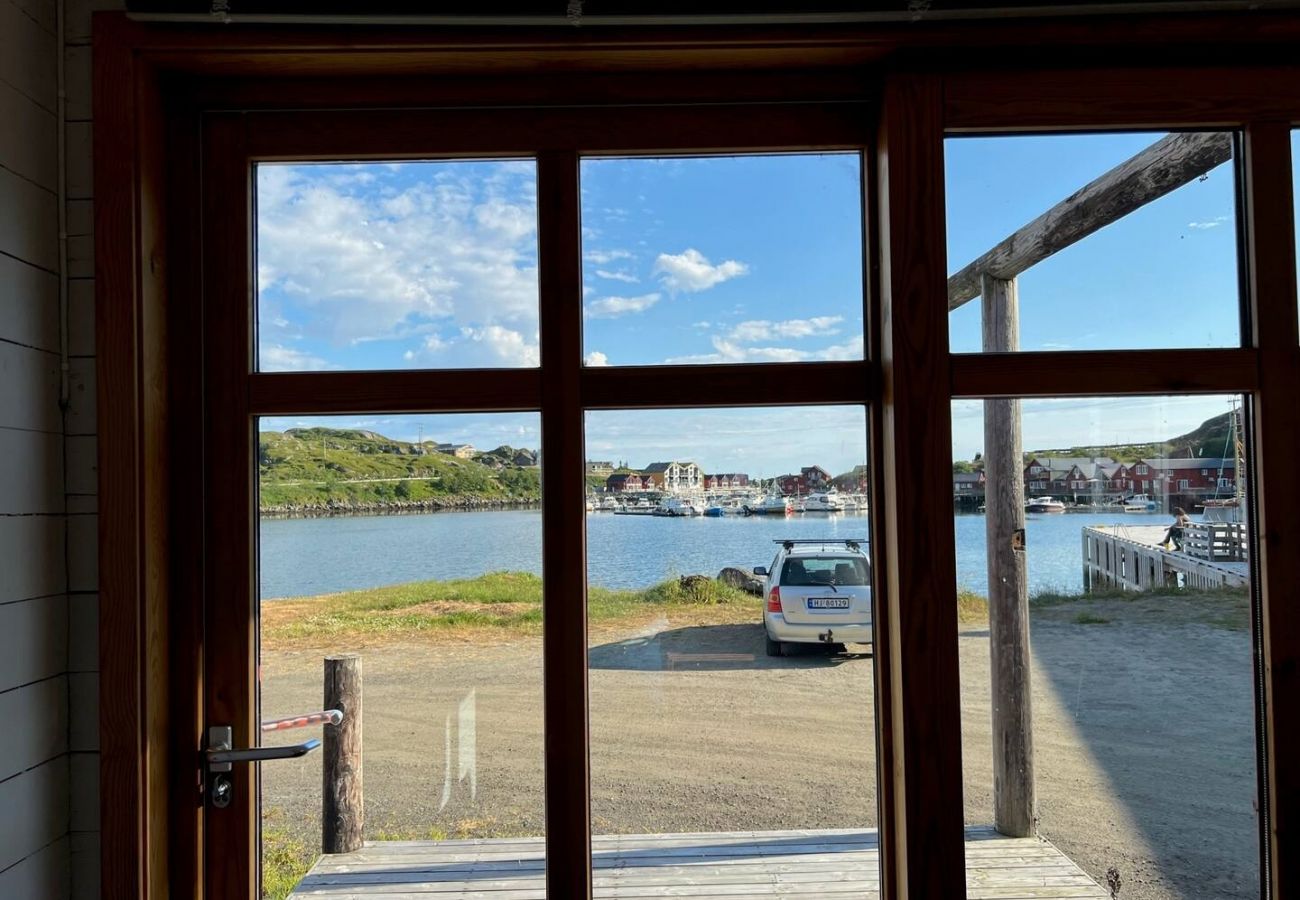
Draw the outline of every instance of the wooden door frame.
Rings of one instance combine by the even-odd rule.
[[[1300,525],[1287,509],[1298,492],[1289,454],[1300,432],[1293,389],[1299,378],[1288,127],[1300,118],[1300,80],[1285,59],[1300,43],[1300,18],[1288,14],[835,28],[651,29],[632,31],[355,30],[141,26],[118,14],[95,14],[95,214],[100,485],[101,881],[106,898],[197,896],[196,849],[201,840],[195,785],[173,761],[194,752],[194,725],[172,714],[194,703],[193,654],[196,624],[179,598],[191,585],[195,541],[172,526],[170,438],[198,384],[168,384],[169,358],[186,350],[182,293],[195,289],[195,235],[174,229],[175,209],[195,199],[166,152],[197,153],[194,125],[201,110],[363,104],[382,98],[412,105],[488,106],[564,97],[573,104],[885,99],[879,133],[880,185],[869,242],[880,302],[872,307],[871,362],[840,367],[836,391],[848,402],[881,401],[871,414],[871,466],[880,494],[872,524],[880,536],[879,747],[883,897],[961,896],[960,745],[937,738],[955,732],[955,599],[948,565],[918,567],[917,548],[951,558],[953,534],[938,514],[951,500],[905,451],[940,438],[950,396],[1046,395],[1069,390],[1061,363],[1089,366],[1092,393],[1243,392],[1254,395],[1261,554],[1262,779],[1267,778],[1272,896],[1300,896],[1300,854],[1293,824],[1300,815],[1300,766],[1281,764],[1300,756],[1300,610],[1283,602],[1300,582]],[[1240,127],[1246,137],[1250,344],[1244,349],[966,357],[947,355],[943,293],[942,138],[948,132],[1144,127]],[[636,370],[611,370],[582,387],[584,405],[615,404]],[[717,403],[744,402],[752,369],[716,371]],[[296,401],[286,382],[267,375],[258,388],[270,407],[290,412]],[[1208,46],[1223,65],[1157,69]],[[891,502],[892,477],[922,477],[908,488],[911,503]],[[575,390],[573,370],[545,376],[559,390]],[[996,71],[984,59],[1020,61]],[[904,577],[912,604],[899,603]]]

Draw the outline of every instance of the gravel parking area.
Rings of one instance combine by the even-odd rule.
[[[1157,597],[1129,601],[1066,604],[1036,613],[1033,622],[1035,743],[1041,832],[1099,881],[1118,870],[1124,900],[1258,897],[1253,714],[1248,632],[1226,624],[1215,609],[1175,609]],[[664,620],[594,637],[590,657],[593,813],[598,832],[642,833],[874,826],[876,819],[872,658],[866,653],[829,654],[818,647],[788,658],[767,658],[758,624],[700,625]],[[365,649],[364,742],[368,837],[407,838],[539,834],[542,828],[541,669],[538,642],[488,642],[376,645]],[[987,631],[978,625],[960,628],[966,821],[980,825],[992,821]],[[264,804],[275,822],[316,844],[319,832],[320,765],[318,756],[264,767]],[[269,654],[263,664],[263,708],[268,716],[320,707],[322,651],[294,650]]]

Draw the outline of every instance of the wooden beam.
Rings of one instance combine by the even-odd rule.
[[[1254,390],[1259,378],[1256,350],[1227,348],[1198,350],[1059,351],[1029,351],[1000,354],[955,354],[951,357],[953,398],[1097,396],[1117,395],[1219,394]]]
[[[651,367],[584,367],[581,373],[583,405],[586,409],[657,408],[680,406],[707,407],[805,405],[815,396],[817,404],[863,404],[871,387],[871,372],[866,361],[831,361],[826,362],[659,366]]]
[[[956,309],[980,294],[980,276],[986,272],[1000,279],[1011,279],[1052,255],[1232,158],[1233,143],[1231,134],[1224,132],[1170,134],[1069,196],[948,278],[948,309]]]
[[[935,485],[935,473],[951,470],[951,413],[949,391],[948,315],[943,305],[945,268],[941,93],[938,77],[902,74],[887,81],[879,128],[878,161],[882,392],[880,445],[871,449],[883,473],[873,505],[882,507],[873,522],[884,525],[876,548],[884,573],[876,588],[888,630],[877,635],[888,646],[877,674],[890,718],[880,726],[893,766],[882,776],[891,779],[892,810],[881,822],[883,896],[896,900],[965,897],[963,826],[960,804],[952,801],[962,794],[955,557],[951,497],[946,489],[913,490],[916,485]]]
[[[588,900],[592,897],[589,734],[589,690],[587,664],[586,537],[584,419],[580,396],[582,299],[579,158],[575,152],[549,152],[538,156],[540,331],[543,389],[541,451],[543,462],[543,622],[546,849],[546,896]]]
[[[1300,479],[1294,464],[1295,448],[1300,438],[1300,409],[1296,402],[1296,386],[1300,379],[1300,336],[1297,332],[1295,213],[1292,197],[1291,123],[1282,120],[1248,126],[1245,139],[1248,284],[1254,341],[1259,349],[1259,388],[1254,398],[1251,420],[1254,495],[1252,529],[1256,537],[1258,562],[1253,574],[1259,614],[1257,640],[1263,668],[1260,722],[1264,747],[1259,762],[1260,810],[1266,824],[1261,868],[1270,884],[1262,887],[1261,896],[1285,897],[1300,894],[1300,708],[1300,606],[1294,601],[1300,577],[1300,523],[1295,514],[1295,500],[1300,494]]]
[[[1023,540],[1025,524],[1020,400],[1014,397],[984,400],[984,459],[986,478],[986,520],[991,670],[994,825],[1000,833],[1014,837],[1030,837],[1036,829],[1027,578],[1027,560]],[[1018,283],[985,274],[982,279],[982,323],[984,352],[1008,352],[1019,350]]]

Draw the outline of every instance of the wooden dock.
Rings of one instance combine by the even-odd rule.
[[[1249,586],[1250,573],[1244,525],[1221,523],[1196,523],[1188,528],[1181,551],[1169,550],[1160,545],[1168,526],[1119,523],[1113,525],[1082,528],[1082,552],[1084,585],[1086,590],[1117,587],[1145,591],[1174,587],[1212,589]]]
[[[593,855],[595,898],[697,897],[714,898],[796,897],[801,898],[878,898],[878,834],[873,828],[787,831],[595,836]],[[370,900],[544,900],[544,845],[540,838],[428,842],[372,841],[356,852],[321,857],[290,896],[290,900]],[[966,829],[967,896],[972,900],[1104,900],[1109,895],[1052,844],[1037,838],[1006,838],[986,826]]]

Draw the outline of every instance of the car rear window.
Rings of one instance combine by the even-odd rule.
[[[834,584],[838,585],[861,586],[869,584],[869,572],[865,560],[860,557],[846,556],[842,557],[791,557],[787,559],[782,570],[780,584],[784,586],[810,586]]]

